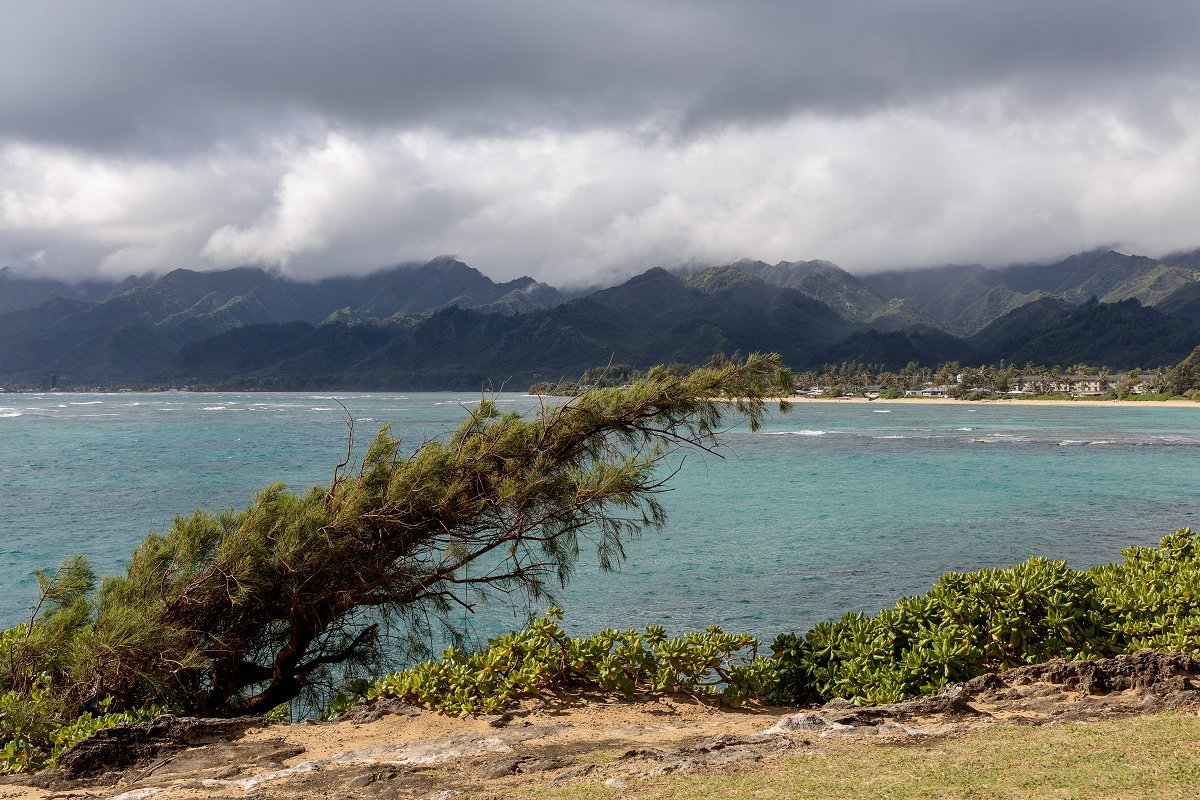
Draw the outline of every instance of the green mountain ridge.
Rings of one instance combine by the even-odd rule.
[[[1194,270],[1109,251],[1093,251],[1046,266],[1023,265],[999,270],[972,264],[857,277],[828,262],[742,262],[681,274],[657,268],[566,302],[558,290],[525,277],[499,284],[452,257],[356,277],[305,284],[248,266],[211,274],[178,269],[159,278],[130,278],[101,300],[87,300],[53,294],[39,305],[0,314],[0,386],[52,386],[184,385],[251,388],[473,389],[576,377],[585,370],[611,361],[641,368],[663,362],[701,363],[718,353],[774,351],[798,369],[851,360],[898,369],[909,363],[1024,361],[1106,364],[1114,368],[1174,364],[1200,341],[1196,328],[1200,289]]]

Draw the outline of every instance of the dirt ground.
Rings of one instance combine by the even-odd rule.
[[[840,700],[807,710],[760,707],[743,710],[716,709],[688,698],[646,698],[632,701],[593,695],[563,695],[529,701],[505,715],[456,719],[391,702],[361,707],[337,722],[287,724],[219,723],[219,733],[205,736],[204,721],[176,720],[158,726],[162,735],[127,729],[64,757],[59,768],[34,776],[12,776],[0,783],[0,800],[87,798],[179,800],[186,798],[426,798],[444,800],[457,797],[510,798],[587,783],[617,790],[666,775],[723,770],[764,770],[781,757],[815,755],[835,743],[860,742],[863,747],[934,742],[948,737],[975,736],[1000,722],[1027,724],[1093,720],[1200,706],[1200,661],[1145,652],[1096,662],[1056,662],[989,675],[947,689],[935,696],[887,706],[859,708]]]

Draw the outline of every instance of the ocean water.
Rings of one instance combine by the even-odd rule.
[[[760,433],[738,426],[723,435],[724,458],[691,452],[663,498],[670,516],[666,528],[629,544],[628,560],[618,572],[603,573],[586,552],[571,584],[558,595],[572,632],[661,623],[674,633],[715,624],[769,638],[852,610],[875,611],[905,595],[923,592],[942,572],[1009,565],[1039,554],[1079,567],[1115,560],[1125,546],[1150,544],[1179,527],[1200,525],[1200,409],[1158,407],[896,404],[805,404],[771,418]],[[81,551],[103,572],[119,571],[142,536],[197,508],[241,507],[266,484],[280,480],[298,489],[327,482],[346,448],[346,408],[362,447],[385,421],[411,446],[452,429],[478,394],[165,394],[0,394],[0,626],[26,619],[36,590],[34,571]],[[520,624],[522,610],[494,603],[465,621],[480,639]],[[501,408],[534,409],[537,399],[508,393],[496,396]]]

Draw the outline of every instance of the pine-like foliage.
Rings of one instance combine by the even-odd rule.
[[[10,651],[3,689],[48,685],[67,713],[99,704],[117,709],[159,704],[201,714],[263,713],[330,679],[330,672],[377,660],[383,644],[426,637],[453,609],[472,606],[495,591],[537,598],[568,579],[583,547],[592,548],[605,569],[620,563],[628,538],[662,525],[665,513],[656,499],[666,477],[661,462],[679,447],[715,448],[715,435],[730,411],[759,425],[767,398],[791,393],[791,377],[774,356],[753,356],[739,362],[724,361],[682,376],[657,368],[627,389],[594,389],[526,416],[501,412],[486,397],[450,437],[424,443],[407,455],[387,427],[379,432],[355,471],[340,464],[330,485],[296,495],[277,483],[264,490],[244,510],[177,518],[167,533],[151,535],[137,548],[125,575],[103,579],[97,590],[85,561],[71,561],[43,587],[49,610],[36,612],[18,647]]]

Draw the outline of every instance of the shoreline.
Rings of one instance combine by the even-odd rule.
[[[1083,405],[1100,407],[1187,408],[1200,409],[1200,403],[1187,400],[1153,400],[1141,401],[1119,400],[1086,400],[1034,399],[1004,398],[973,400],[950,398],[914,398],[877,399],[869,400],[863,397],[817,398],[802,395],[779,398],[793,404],[877,404],[900,405],[1018,405],[1041,406],[1079,406]]]
[[[1146,400],[1142,401],[1095,399],[1082,399],[991,398],[972,400],[943,397],[908,397],[888,399],[868,399],[864,397],[812,397],[805,395],[794,395],[786,397],[765,398],[767,402],[785,401],[794,404],[866,404],[905,405],[962,405],[1098,406],[1166,408],[1200,408],[1200,402],[1185,400]],[[6,395],[65,396],[74,395],[171,394],[195,395],[212,394],[311,394],[315,392],[338,394],[352,392],[376,395],[399,394],[475,394],[474,390],[369,390],[347,389],[267,390],[259,389],[140,389],[136,390],[88,389],[63,389],[30,391],[0,390],[0,399]],[[545,394],[516,390],[509,392],[496,392],[492,394],[516,394],[534,398],[562,397],[567,395]]]

